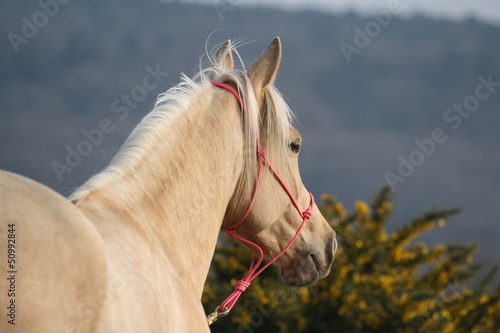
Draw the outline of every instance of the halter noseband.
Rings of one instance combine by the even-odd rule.
[[[208,323],[211,324],[221,317],[227,315],[237,301],[240,296],[248,287],[253,280],[288,250],[298,237],[304,226],[307,220],[311,218],[314,201],[314,196],[310,193],[310,202],[306,211],[301,211],[297,201],[286,184],[266,158],[266,152],[264,147],[262,146],[258,137],[256,137],[258,161],[258,168],[257,177],[250,203],[248,209],[240,220],[229,228],[221,228],[222,231],[254,248],[257,251],[258,257],[256,261],[254,253],[247,276],[238,281],[235,286],[233,293],[216,308],[214,312],[207,316]],[[257,244],[238,235],[235,228],[243,222],[248,216],[255,202],[264,163],[268,165],[267,166],[286,193],[302,219],[302,221],[294,236],[286,246],[273,258],[259,269],[264,257],[262,248]],[[227,84],[219,82],[211,82],[212,85],[225,89],[232,93],[236,98],[242,111],[245,112],[245,106],[241,97],[237,90]]]

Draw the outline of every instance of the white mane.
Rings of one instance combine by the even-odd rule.
[[[96,189],[103,187],[120,178],[134,171],[140,161],[148,157],[158,144],[167,140],[159,134],[165,133],[164,129],[172,127],[179,115],[188,110],[191,103],[215,81],[222,82],[230,82],[236,85],[244,103],[246,112],[242,116],[243,127],[245,136],[245,152],[247,152],[244,167],[246,176],[242,176],[241,185],[253,183],[256,169],[256,137],[260,137],[265,144],[268,155],[271,159],[280,158],[282,152],[287,151],[289,143],[289,128],[294,116],[291,110],[277,89],[273,85],[265,89],[265,105],[267,118],[262,119],[251,83],[244,69],[225,70],[224,57],[218,60],[208,54],[209,64],[205,69],[200,65],[200,70],[192,79],[182,74],[180,83],[159,95],[153,109],[134,129],[117,154],[103,171],[93,176],[69,196],[69,200],[78,201]],[[232,45],[232,52],[241,60],[236,48]]]

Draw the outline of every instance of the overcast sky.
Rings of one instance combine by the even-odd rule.
[[[500,0],[211,0],[219,5],[224,4],[229,4],[235,7],[239,5],[254,5],[256,4],[275,7],[295,8],[313,8],[337,12],[341,12],[352,9],[360,12],[369,14],[372,10],[380,10],[388,7],[391,2],[400,4],[400,13],[397,15],[411,15],[417,13],[424,13],[436,17],[441,17],[451,19],[461,19],[470,17],[474,17],[480,20],[500,25]]]

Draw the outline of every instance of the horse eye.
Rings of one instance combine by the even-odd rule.
[[[298,153],[300,149],[300,143],[296,141],[290,144],[290,148],[294,153]]]

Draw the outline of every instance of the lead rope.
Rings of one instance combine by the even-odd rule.
[[[259,159],[257,177],[249,206],[247,210],[239,222],[232,225],[229,229],[221,228],[221,231],[225,232],[229,235],[254,248],[257,253],[257,260],[255,260],[255,253],[252,257],[252,260],[247,275],[236,283],[234,290],[214,311],[206,317],[209,325],[228,314],[244,291],[248,288],[253,280],[287,251],[298,237],[304,226],[307,220],[311,218],[314,201],[314,196],[310,193],[310,203],[306,211],[302,212],[295,198],[285,183],[266,158],[265,150],[260,143],[259,138],[256,138],[257,144],[257,153]],[[265,163],[286,193],[302,219],[302,221],[294,236],[284,248],[273,258],[261,267],[264,256],[262,248],[257,244],[238,235],[235,228],[247,218],[255,202],[256,197],[261,178],[262,170]],[[244,104],[240,95],[234,88],[226,84],[218,82],[212,82],[213,85],[220,87],[229,91],[235,96],[243,112],[245,112]]]

